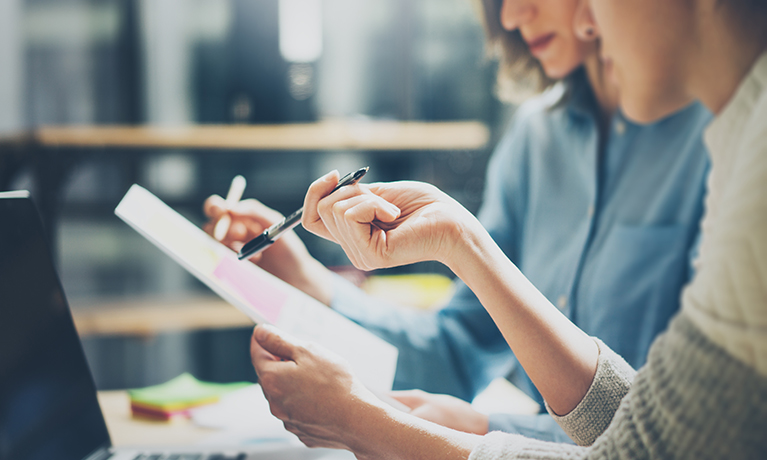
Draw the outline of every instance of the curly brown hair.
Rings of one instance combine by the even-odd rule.
[[[486,36],[486,50],[488,57],[498,60],[497,87],[498,97],[505,101],[517,103],[552,86],[557,80],[547,77],[539,61],[530,53],[529,48],[518,30],[510,31],[505,30],[501,23],[500,17],[503,0],[477,0],[480,16]]]

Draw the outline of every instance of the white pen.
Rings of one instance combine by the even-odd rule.
[[[246,180],[242,175],[238,175],[233,178],[225,200],[227,206],[231,206],[237,203],[242,197],[246,184]],[[231,221],[231,216],[227,211],[219,220],[215,225],[213,235],[216,240],[222,241],[228,232]]]

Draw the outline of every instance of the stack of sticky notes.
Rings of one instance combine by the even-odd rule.
[[[251,385],[251,382],[242,382],[223,384],[204,382],[198,380],[187,372],[167,382],[162,384],[139,389],[128,390],[131,403],[131,412],[134,417],[145,418],[156,420],[169,421],[179,417],[188,417],[190,409],[203,405],[218,402],[222,396],[232,391]]]

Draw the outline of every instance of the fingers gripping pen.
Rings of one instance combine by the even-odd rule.
[[[284,233],[298,225],[301,221],[303,213],[303,206],[281,221],[273,225],[267,229],[260,235],[253,239],[243,246],[238,255],[239,260],[248,258],[264,250],[272,244]],[[363,167],[354,172],[348,174],[341,178],[335,188],[330,192],[331,194],[342,187],[357,183],[368,171],[370,167]]]

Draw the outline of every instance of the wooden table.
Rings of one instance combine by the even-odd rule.
[[[176,420],[170,423],[166,422],[133,419],[130,413],[130,404],[127,392],[123,391],[100,391],[97,396],[114,446],[132,446],[175,445],[179,446],[195,444],[205,437],[214,434],[216,430],[203,428],[198,426],[186,419]]]
[[[196,444],[206,437],[217,433],[217,430],[203,428],[186,419],[175,420],[171,423],[132,418],[130,411],[130,402],[126,391],[98,391],[98,399],[114,446],[159,445],[173,445],[180,446]],[[486,391],[479,395],[475,401],[475,408],[481,412],[490,413],[504,412],[520,414],[537,414],[540,408],[533,400],[505,380],[496,379]]]

